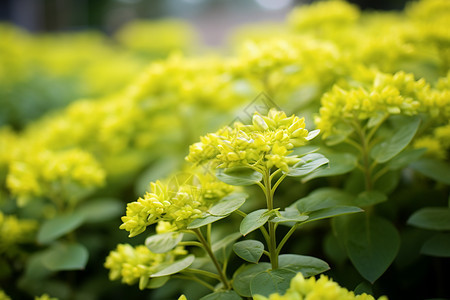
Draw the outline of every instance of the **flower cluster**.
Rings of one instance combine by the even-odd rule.
[[[271,40],[262,42],[246,41],[240,50],[240,57],[241,59],[235,67],[235,72],[240,73],[240,72],[260,76],[261,78],[266,77],[272,72],[288,67],[296,63],[299,57],[299,51],[295,48],[293,44],[284,39],[273,39]]]
[[[291,26],[297,30],[313,29],[316,30],[319,28],[328,27],[328,26],[332,27],[337,25],[340,26],[354,23],[358,20],[360,13],[357,7],[344,1],[338,1],[324,1],[315,3],[312,5],[296,8],[290,13],[288,21]]]
[[[201,137],[201,141],[190,146],[190,150],[189,154],[186,158],[189,162],[200,164],[210,160],[219,168],[226,168],[240,166],[256,168],[262,171],[274,167],[287,171],[289,166],[294,164],[300,160],[297,157],[291,154],[294,147],[298,147],[306,143],[308,139],[308,132],[305,128],[305,123],[303,118],[301,119],[294,115],[287,117],[285,113],[272,108],[266,116],[256,112],[254,113],[251,125],[243,125],[242,123],[236,122],[233,127],[225,127],[214,133]]]
[[[324,275],[321,275],[319,279],[312,277],[305,279],[301,273],[298,273],[291,281],[290,287],[284,295],[275,294],[271,294],[268,298],[263,296],[257,295],[253,298],[256,300],[311,300],[315,299],[328,300],[376,300],[373,296],[364,293],[360,295],[355,295],[353,292],[341,287],[335,282]],[[383,296],[377,299],[380,300],[387,300],[387,297]]]
[[[119,244],[115,250],[110,252],[110,253],[106,259],[104,266],[110,270],[109,276],[110,280],[117,280],[121,278],[122,282],[130,285],[134,284],[142,277],[148,279],[157,269],[162,263],[170,263],[174,261],[177,256],[181,256],[188,253],[181,247],[178,247],[166,253],[157,254],[150,251],[146,246],[142,245],[135,247],[128,244]]]
[[[233,190],[232,187],[215,179],[210,175],[206,175],[201,177],[197,177],[200,181],[196,182],[191,179],[179,181],[176,177],[168,183],[164,183],[160,181],[150,183],[151,190],[134,202],[128,203],[126,211],[126,216],[122,217],[123,224],[119,228],[130,232],[129,236],[133,237],[145,231],[146,227],[152,224],[163,221],[165,221],[158,226],[166,228],[164,231],[169,231],[185,229],[193,220],[200,217],[216,202],[228,194]]]
[[[21,160],[17,159],[10,164],[10,169],[7,178],[7,186],[14,195],[18,197],[19,204],[24,204],[33,197],[39,196],[56,197],[65,196],[64,199],[69,200],[79,200],[75,199],[92,188],[103,185],[105,180],[105,173],[99,164],[92,155],[79,149],[72,149],[58,152],[47,150],[38,151],[30,153]]]
[[[443,160],[449,158],[450,148],[450,124],[447,125],[436,127],[433,131],[431,135],[427,135],[419,138],[414,142],[414,148],[426,148],[427,150],[426,155],[432,157]]]
[[[391,75],[382,73],[378,73],[368,89],[363,86],[357,88],[351,87],[344,89],[336,85],[331,91],[323,95],[321,102],[320,114],[315,119],[318,128],[322,130],[325,138],[331,135],[339,133],[340,128],[339,124],[343,124],[356,121],[366,121],[372,118],[379,118],[380,120],[389,116],[401,114],[408,115],[416,115],[422,108],[419,97],[425,91],[429,90],[429,85],[423,80],[414,81],[414,75],[401,72]]]
[[[8,253],[12,254],[16,248],[18,244],[32,242],[38,225],[36,221],[32,220],[25,220],[19,219],[13,215],[6,215],[0,212],[0,253]]]

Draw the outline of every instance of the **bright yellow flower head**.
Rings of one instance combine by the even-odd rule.
[[[253,298],[256,300],[314,300],[318,299],[323,300],[376,300],[373,296],[364,293],[360,295],[355,295],[353,292],[341,287],[335,282],[330,279],[325,275],[321,275],[319,279],[312,277],[305,279],[301,273],[298,273],[291,281],[290,287],[284,295],[275,294],[271,294],[269,298],[257,295]],[[388,299],[384,296],[377,299],[379,300],[386,300]]]
[[[115,250],[110,252],[110,253],[106,259],[104,266],[108,269],[110,269],[109,278],[111,280],[116,280],[121,278],[122,282],[131,285],[137,282],[142,277],[149,278],[162,263],[171,263],[179,256],[187,254],[183,247],[178,247],[166,253],[157,254],[150,251],[146,246],[142,245],[135,247],[128,244],[119,244]]]
[[[32,242],[35,237],[34,235],[37,229],[37,222],[33,220],[25,220],[19,219],[13,215],[5,215],[0,211],[0,253],[10,253],[15,251],[17,245],[23,243]]]
[[[355,121],[364,122],[377,118],[386,118],[390,115],[415,115],[426,109],[422,101],[422,95],[429,90],[429,85],[422,79],[416,81],[413,75],[400,72],[392,75],[388,74],[378,73],[369,88],[364,87],[354,88],[350,87],[345,89],[336,86],[329,92],[323,95],[321,101],[322,105],[318,115],[315,120],[317,127],[322,130],[325,138],[339,132],[341,126]]]
[[[339,1],[336,0],[332,1],[320,1],[308,6],[300,6],[294,9],[290,14],[288,20],[290,25],[297,30],[308,30],[320,28],[328,26],[336,26],[349,25],[354,23],[358,20],[360,13],[357,7],[344,1]]]
[[[151,190],[134,202],[127,204],[126,216],[122,217],[123,224],[119,227],[130,232],[129,236],[132,237],[144,232],[147,226],[158,223],[157,229],[162,232],[173,231],[186,228],[189,223],[198,218],[216,202],[233,191],[232,187],[224,183],[214,179],[212,175],[202,175],[194,178],[200,182],[189,180],[180,180],[176,177],[167,184],[160,181],[150,183]]]
[[[48,150],[37,151],[37,150],[27,153],[22,157],[18,158],[10,164],[10,169],[7,178],[7,185],[11,192],[18,197],[19,204],[25,204],[30,198],[38,196],[61,197],[66,200],[74,200],[84,192],[96,187],[103,185],[105,181],[105,173],[99,164],[92,155],[79,149],[73,149],[55,152]]]
[[[292,152],[293,148],[304,145],[308,139],[308,132],[305,128],[304,118],[301,119],[294,115],[287,117],[285,113],[272,108],[266,116],[256,112],[253,116],[251,125],[244,125],[238,122],[231,127],[225,127],[213,134],[209,134],[200,138],[200,142],[194,144],[190,146],[190,152],[186,160],[196,164],[201,164],[208,161],[212,161],[214,165],[220,168],[226,168],[240,166],[250,166],[262,169],[275,167],[287,171],[289,166],[299,161],[296,156],[289,156]]]

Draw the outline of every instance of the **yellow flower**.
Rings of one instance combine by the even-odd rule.
[[[36,296],[34,299],[37,300],[57,300],[59,299],[55,297],[51,297],[47,294],[44,294],[39,297]]]
[[[27,243],[33,242],[35,233],[37,229],[37,222],[33,220],[29,220],[19,219],[13,215],[6,215],[0,212],[0,253],[13,253],[15,250],[18,244]]]
[[[292,152],[292,148],[304,145],[307,140],[308,132],[305,128],[304,118],[301,119],[294,115],[287,117],[285,113],[272,108],[266,116],[256,112],[253,116],[251,125],[244,125],[238,122],[232,127],[225,127],[213,134],[209,134],[200,138],[200,142],[195,144],[190,147],[190,152],[186,160],[196,164],[201,164],[208,161],[212,161],[214,165],[220,168],[226,168],[238,166],[248,166],[262,170],[269,169],[275,167],[287,172],[288,166],[298,162],[297,156],[289,156]]]
[[[356,121],[365,124],[372,119],[381,119],[386,118],[390,115],[396,115],[401,114],[410,116],[415,115],[426,109],[422,100],[424,96],[429,90],[429,85],[422,79],[416,81],[413,75],[401,72],[392,75],[382,73],[378,73],[371,84],[369,88],[362,87],[355,88],[351,87],[344,89],[338,86],[334,86],[331,91],[323,95],[321,101],[322,106],[319,111],[319,115],[315,117],[316,126],[322,130],[324,139],[335,134],[339,134],[343,127]]]
[[[305,279],[301,273],[299,273],[291,280],[290,287],[284,295],[275,294],[271,294],[268,298],[260,295],[255,295],[254,300],[312,300],[316,299],[327,300],[376,300],[373,296],[364,293],[360,295],[355,295],[353,292],[341,287],[336,283],[324,275],[321,275],[319,279],[312,277]],[[384,295],[377,300],[388,300]]]
[[[38,196],[46,196],[50,198],[54,201],[62,201],[51,197],[61,197],[66,201],[78,200],[84,193],[96,187],[103,185],[105,181],[105,172],[91,154],[79,149],[75,149],[60,151],[56,151],[33,149],[31,151],[22,153],[23,155],[11,162],[7,179],[7,186],[13,195],[17,196],[20,205],[25,205],[30,198]]]
[[[142,245],[135,247],[128,244],[119,244],[113,252],[112,250],[106,259],[104,266],[110,270],[109,277],[110,280],[116,280],[121,279],[123,283],[131,285],[137,282],[142,277],[147,278],[156,271],[158,267],[163,263],[170,263],[174,261],[177,256],[188,254],[182,247],[178,247],[166,253],[159,254],[151,252],[146,246]]]
[[[158,222],[157,230],[163,232],[185,229],[193,220],[200,217],[216,202],[233,191],[232,187],[215,179],[212,175],[208,174],[196,176],[192,174],[189,176],[197,178],[199,182],[176,177],[167,184],[160,181],[150,183],[151,190],[134,202],[128,203],[126,211],[126,215],[122,217],[123,224],[119,227],[130,232],[129,237],[135,236],[145,231],[146,227]]]
[[[311,5],[297,7],[289,14],[288,21],[291,26],[297,30],[301,31],[304,30],[317,30],[318,28],[348,25],[351,25],[358,20],[360,13],[358,7],[343,1],[323,1],[317,2]]]

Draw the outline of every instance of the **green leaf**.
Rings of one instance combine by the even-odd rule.
[[[273,215],[271,211],[269,211],[266,209],[261,209],[254,211],[247,215],[241,222],[240,227],[240,231],[243,236],[244,234],[244,236],[253,231],[264,225],[270,218]]]
[[[216,177],[223,182],[229,184],[229,185],[240,186],[253,185],[262,180],[263,176],[262,174],[249,168],[241,167],[234,167],[236,168],[220,169],[216,169]]]
[[[216,242],[212,245],[212,250],[217,259],[221,262],[225,261],[229,256],[231,252],[232,246],[233,243],[242,236],[239,232],[234,232]]]
[[[25,277],[33,281],[38,281],[42,279],[43,278],[49,277],[54,271],[50,270],[44,265],[43,260],[43,259],[48,251],[48,249],[46,250],[34,253],[30,256],[28,257],[25,269]]]
[[[372,285],[368,282],[367,281],[363,281],[355,287],[354,291],[355,295],[359,295],[365,293],[369,295],[372,295],[373,293],[372,289]]]
[[[409,149],[402,152],[393,158],[389,163],[389,168],[392,170],[396,170],[401,169],[407,166],[411,163],[418,160],[426,151],[426,149],[424,148],[420,148],[418,149]]]
[[[291,254],[284,254],[279,256],[279,268],[282,268],[290,270],[296,273],[301,272],[305,278],[306,277],[313,276],[324,272],[330,269],[329,265],[324,261],[317,258],[311,256],[307,256]]]
[[[293,166],[289,168],[288,172],[285,174],[288,176],[297,177],[306,175],[314,171],[320,167],[328,163],[328,159],[323,156],[322,154],[316,153],[312,153],[304,156],[300,158],[301,160]]]
[[[305,155],[308,154],[316,152],[320,149],[319,147],[310,145],[308,145],[306,146],[298,147],[293,149],[292,151],[292,155],[295,155],[300,157]]]
[[[419,210],[412,214],[408,220],[407,224],[421,228],[425,229],[438,230],[450,230],[450,208],[444,207],[427,207]]]
[[[207,295],[199,299],[202,300],[242,300],[242,298],[234,291],[219,291]]]
[[[99,222],[103,222],[119,216],[124,212],[125,206],[123,202],[118,199],[114,198],[100,198],[83,202],[75,212],[80,215],[84,218],[85,222],[95,223]]]
[[[250,284],[250,288],[252,296],[257,295],[261,295],[267,297],[271,294],[276,293],[281,295],[285,294],[287,290],[290,286],[290,282],[293,277],[295,277],[296,274],[297,273],[291,270],[282,268],[279,268],[275,270],[268,270],[260,273],[253,278]]]
[[[140,290],[149,289],[155,289],[163,286],[170,278],[170,276],[166,276],[153,278],[149,278],[148,276],[144,275],[140,277],[139,284],[139,288]]]
[[[367,124],[368,128],[370,128],[374,127],[378,125],[383,121],[385,120],[385,118],[389,115],[385,112],[376,112],[375,115],[370,118]]]
[[[336,145],[346,140],[349,135],[354,132],[354,130],[353,126],[347,123],[343,122],[339,122],[333,129],[333,134],[330,135],[326,137],[325,141],[327,145],[331,146]]]
[[[245,265],[239,268],[234,274],[232,284],[233,288],[237,293],[243,297],[250,297],[252,296],[250,288],[250,284],[253,278],[260,273],[270,269],[272,264],[268,263],[259,263],[257,264]]]
[[[431,158],[423,158],[410,164],[411,167],[415,170],[430,178],[443,183],[450,185],[450,165],[446,162]]]
[[[245,201],[248,196],[247,194],[243,193],[239,193],[235,194],[231,194],[225,197],[218,202],[207,211],[212,215],[217,216],[221,216],[228,215],[240,208],[245,202]]]
[[[152,278],[160,277],[174,274],[179,272],[189,267],[193,262],[195,258],[195,256],[193,255],[189,255],[184,258],[176,261],[170,264],[161,264],[158,272],[155,273],[149,276]]]
[[[312,179],[322,177],[326,177],[340,175],[345,174],[353,170],[357,165],[357,157],[350,153],[331,153],[326,155],[326,156],[329,161],[328,167],[319,169],[314,172],[309,174],[302,179],[302,182],[306,182]]]
[[[42,258],[43,263],[48,269],[53,271],[74,270],[80,270],[84,269],[88,260],[89,254],[87,250],[83,245],[79,244],[73,244],[59,243],[54,245],[48,250],[47,250]]]
[[[387,200],[387,196],[383,193],[379,191],[373,190],[369,190],[371,191],[365,191],[359,194],[355,200],[355,204],[361,207],[364,207],[369,206],[383,202]]]
[[[388,221],[379,217],[362,214],[335,219],[337,224],[335,228],[337,230],[338,238],[344,245],[351,261],[361,275],[371,283],[375,282],[386,270],[392,263],[398,252],[400,244],[400,238],[396,228]]]
[[[147,288],[151,289],[155,289],[163,286],[170,278],[170,276],[165,276],[161,277],[151,278],[150,279],[147,285]]]
[[[226,215],[224,216],[218,216],[206,215],[206,216],[193,220],[187,227],[187,229],[193,229],[198,228],[217,221],[227,217]]]
[[[388,194],[392,193],[399,183],[400,179],[400,172],[396,170],[392,171],[389,171],[384,174],[376,180],[374,185],[374,189],[386,194]]]
[[[310,217],[307,215],[301,214],[296,208],[288,207],[287,207],[285,211],[280,211],[278,216],[277,216],[270,220],[270,222],[275,223],[292,223],[290,222],[297,223],[302,222],[308,219]]]
[[[168,233],[157,234],[150,236],[145,240],[145,244],[149,250],[150,250],[155,253],[165,253],[171,250],[176,247],[183,237],[183,234],[178,232],[166,232]]]
[[[301,213],[306,213],[322,209],[337,206],[348,205],[353,204],[354,196],[349,193],[343,191],[338,189],[332,188],[321,188],[314,191],[307,196],[296,201],[291,207],[296,207]]]
[[[42,244],[47,244],[57,239],[74,230],[79,227],[83,223],[84,219],[82,215],[76,213],[74,214],[60,215],[52,219],[45,221],[40,228],[37,238],[38,242]]]
[[[413,118],[407,123],[402,126],[389,138],[382,142],[375,145],[372,149],[370,154],[373,159],[379,163],[384,163],[388,161],[394,157],[407,147],[413,138],[417,131],[419,127],[420,123],[420,118]]]
[[[426,241],[421,249],[421,253],[427,255],[439,257],[450,257],[450,233],[441,233],[433,236],[428,240]]]
[[[315,129],[317,130],[310,131],[305,139],[309,141],[310,140],[314,139],[320,132],[320,129]]]
[[[264,251],[264,244],[259,241],[255,240],[244,240],[246,241],[241,241],[234,244],[233,247],[234,252],[240,257],[245,260],[252,263],[257,263],[261,257]]]

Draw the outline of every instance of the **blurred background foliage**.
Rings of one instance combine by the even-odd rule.
[[[204,291],[193,285],[172,281],[163,289],[147,292],[110,280],[103,264],[108,253],[119,243],[142,244],[145,237],[130,239],[118,228],[127,202],[133,201],[147,189],[150,181],[165,177],[183,168],[183,159],[190,145],[202,135],[230,123],[248,109],[248,104],[261,105],[269,98],[289,114],[305,116],[309,128],[315,127],[313,120],[325,103],[324,96],[337,98],[341,90],[332,88],[337,85],[347,94],[358,88],[384,100],[378,93],[396,93],[405,99],[420,99],[420,113],[430,120],[408,148],[427,148],[425,156],[435,159],[444,171],[450,160],[449,106],[449,5],[445,0],[425,1],[406,5],[405,11],[372,11],[376,9],[404,9],[404,1],[362,1],[356,6],[339,2],[332,9],[319,3],[295,9],[296,1],[212,1],[200,0],[178,1],[89,1],[9,0],[0,3],[0,18],[6,22],[0,25],[0,206],[0,287],[14,299],[26,299],[45,292],[63,299],[173,299],[183,291],[194,300]],[[363,279],[339,246],[328,222],[305,227],[301,233],[301,243],[287,244],[289,251],[321,257],[331,264],[330,276],[348,289],[371,290],[377,295],[386,294],[393,299],[450,297],[448,253],[432,254],[422,247],[433,231],[406,225],[413,212],[428,206],[448,207],[448,174],[431,171],[416,172],[420,167],[407,165],[388,173],[379,184],[390,199],[376,206],[377,213],[392,222],[400,232],[402,244],[394,262],[373,286]],[[315,179],[292,189],[297,180],[280,186],[280,202],[290,203],[318,188],[328,186],[355,192],[361,181],[361,172],[349,170],[340,175]],[[331,153],[352,153],[344,146],[320,146]],[[51,260],[71,252],[77,261]],[[442,245],[449,245],[447,229],[436,231],[444,234]],[[47,228],[63,228],[58,233]]]

